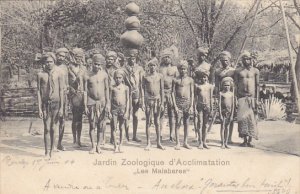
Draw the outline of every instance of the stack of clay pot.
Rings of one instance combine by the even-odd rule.
[[[140,22],[136,15],[138,15],[140,11],[139,6],[134,3],[135,2],[130,2],[130,3],[126,5],[125,10],[126,13],[129,17],[125,20],[125,24],[126,30],[121,36],[120,39],[121,43],[125,48],[125,50],[130,52],[134,51],[138,51],[143,42],[143,36],[139,33],[140,27]]]

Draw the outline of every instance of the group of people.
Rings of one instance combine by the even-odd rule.
[[[242,54],[243,67],[235,69],[230,65],[231,54],[224,50],[219,57],[222,67],[215,72],[215,84],[210,83],[212,75],[212,66],[206,60],[208,54],[207,49],[197,48],[197,65],[190,66],[188,61],[182,60],[176,62],[172,50],[167,48],[160,53],[160,61],[155,57],[147,62],[144,69],[137,59],[138,51],[134,49],[127,51],[124,63],[119,63],[119,55],[113,51],[108,51],[104,56],[98,52],[94,53],[90,60],[91,68],[86,67],[83,49],[77,48],[70,50],[63,48],[58,48],[55,53],[51,52],[44,53],[41,62],[43,70],[37,75],[39,117],[43,119],[44,125],[44,133],[45,155],[51,157],[55,148],[64,152],[65,148],[62,144],[66,114],[69,104],[73,113],[72,125],[73,143],[81,148],[82,118],[85,113],[89,120],[89,134],[91,142],[90,153],[101,153],[101,145],[105,145],[106,120],[110,119],[111,131],[110,143],[114,144],[114,152],[122,152],[123,134],[124,130],[127,141],[129,141],[129,122],[132,115],[132,141],[142,142],[137,136],[138,122],[138,112],[140,108],[145,112],[146,120],[146,134],[147,144],[144,150],[150,150],[151,145],[149,128],[153,121],[156,133],[157,148],[164,150],[162,143],[162,133],[165,112],[169,120],[169,140],[175,143],[175,149],[180,150],[179,130],[183,122],[184,130],[183,148],[192,149],[188,142],[189,122],[190,116],[194,114],[194,124],[200,149],[209,148],[206,142],[209,119],[213,112],[214,92],[218,95],[218,110],[221,121],[221,148],[229,148],[228,144],[232,143],[231,139],[233,127],[233,118],[237,114],[239,136],[245,139],[241,146],[254,147],[251,143],[252,138],[257,138],[256,113],[259,91],[259,71],[252,64],[251,54],[246,51]],[[58,130],[58,143],[55,142]],[[96,145],[94,136],[96,131]],[[50,137],[50,150],[49,147],[49,135]]]

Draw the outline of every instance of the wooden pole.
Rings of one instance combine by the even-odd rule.
[[[238,58],[237,58],[235,63],[234,64],[234,68],[236,67],[238,63],[241,56],[241,52],[243,51],[247,40],[251,32],[254,22],[256,19],[258,12],[259,7],[261,3],[261,0],[259,0],[257,4],[256,11],[255,9],[255,14],[252,20],[249,28],[243,41],[242,46],[239,53]]]
[[[282,0],[279,0],[282,14],[283,18],[284,26],[285,26],[286,38],[288,47],[288,51],[290,59],[290,69],[292,76],[292,80],[294,88],[295,96],[296,100],[295,98],[297,105],[299,115],[300,113],[300,103],[298,87],[297,82],[295,68],[295,63],[293,59],[291,54],[292,50],[290,42],[289,32],[288,28],[285,14],[284,7],[282,3]]]

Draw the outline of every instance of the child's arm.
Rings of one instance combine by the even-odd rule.
[[[60,76],[58,77],[59,91],[60,105],[59,112],[59,116],[61,117],[63,116],[63,112],[64,98],[65,85],[64,74],[60,73]]]
[[[234,111],[235,107],[235,97],[233,92],[232,97],[232,101],[231,110],[230,121],[233,121],[233,117],[234,113],[235,109]]]
[[[195,83],[194,85],[194,115],[196,116],[198,114],[197,109],[198,96],[197,93],[198,93],[197,88]]]
[[[213,106],[213,97],[214,85],[211,85],[210,96],[210,111],[212,114]]]
[[[161,79],[160,80],[160,91],[161,105],[161,112],[163,110],[164,106],[164,81],[163,76],[164,75],[160,74]]]
[[[105,93],[105,101],[106,105],[105,103],[106,110],[106,114],[109,115],[110,115],[111,108],[110,99],[110,90],[108,82],[108,76],[107,74],[105,80],[104,78]]]
[[[39,116],[42,120],[43,118],[42,105],[41,94],[40,77],[38,73],[37,75],[37,92],[38,104]]]
[[[141,83],[140,86],[141,99],[140,100],[142,110],[145,111],[145,104],[144,100],[145,90],[145,83],[144,78],[145,80],[144,76],[143,76],[140,83]]]
[[[178,109],[175,98],[175,94],[176,90],[175,92],[176,85],[175,80],[174,78],[172,81],[172,86],[171,97],[173,102],[174,108],[176,113],[178,113],[179,110]]]
[[[219,92],[219,111],[220,119],[223,123],[223,118],[221,104],[222,104],[221,97],[221,92]]]
[[[129,105],[130,100],[129,91],[129,87],[127,86],[125,86],[126,88],[125,92],[126,100],[125,116],[125,119],[129,119],[129,109],[130,103]]]
[[[190,80],[191,78],[190,87],[190,93],[191,101],[191,105],[189,110],[190,114],[193,112],[194,102],[194,81],[191,77]]]
[[[84,90],[83,92],[84,102],[84,106],[85,114],[89,114],[89,112],[87,106],[87,89],[88,91],[87,86],[87,80],[85,80],[84,83],[84,88],[83,86]]]

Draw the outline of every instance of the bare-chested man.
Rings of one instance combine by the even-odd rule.
[[[233,91],[231,91],[233,86],[233,79],[230,77],[227,77],[223,78],[220,84],[221,90],[219,93],[219,111],[221,122],[221,131],[220,129],[221,137],[221,147],[222,149],[227,148],[229,148],[228,145],[229,132],[232,121],[233,123],[233,118],[235,106],[235,97]]]
[[[119,69],[114,72],[114,77],[115,83],[114,85],[110,87],[111,111],[111,126],[113,133],[112,132],[112,137],[113,139],[115,152],[118,152],[116,151],[122,152],[121,148],[123,140],[123,129],[125,125],[125,121],[127,121],[129,116],[129,88],[122,82],[124,82],[123,78],[124,74],[123,70]],[[119,128],[120,133],[119,140],[118,142],[116,138],[117,128]]]
[[[56,58],[54,53],[45,53],[42,59],[45,64],[43,71],[37,75],[38,100],[39,112],[39,117],[43,119],[44,123],[44,136],[45,152],[45,156],[49,155],[50,158],[54,149],[56,131],[58,130],[59,120],[63,115],[64,93],[65,85],[64,76],[59,69],[55,64],[56,62]],[[50,150],[48,153],[48,134],[50,131]]]
[[[194,114],[197,122],[196,125],[196,130],[198,134],[199,149],[203,149],[203,147],[207,149],[209,148],[206,143],[207,131],[208,127],[209,117],[211,115],[213,106],[213,90],[214,86],[213,85],[208,83],[208,78],[209,72],[201,70],[199,70],[195,72],[196,79],[197,81],[195,84],[195,95],[194,110]]]
[[[68,70],[67,59],[69,51],[65,48],[60,48],[56,50],[57,65],[64,76],[65,84],[64,89],[65,87],[64,94],[64,99],[63,110],[64,112],[63,117],[60,118],[59,123],[59,136],[57,148],[59,150],[65,151],[65,147],[62,145],[62,141],[64,133],[65,123],[65,119],[68,115],[68,96],[67,98],[69,84],[68,83]]]
[[[151,113],[153,116],[157,139],[157,148],[161,149],[165,149],[161,144],[161,135],[160,128],[159,124],[160,114],[162,111],[164,103],[164,86],[163,75],[159,73],[156,72],[157,67],[158,65],[158,61],[156,60],[151,60],[147,63],[149,72],[145,74],[142,79],[142,101],[143,109],[145,110],[146,118],[146,131],[147,145],[145,149],[146,151],[150,150],[151,145],[149,129],[150,125]]]
[[[109,83],[109,87],[113,86],[115,84],[114,81],[114,72],[118,69],[116,65],[118,62],[117,63],[117,58],[118,56],[116,52],[112,51],[108,51],[106,54],[106,61],[105,70],[108,75]],[[111,128],[111,132],[110,143],[114,143],[113,140],[113,131]],[[105,143],[105,134],[106,128],[105,126],[103,133],[103,143]]]
[[[252,64],[251,54],[247,51],[244,51],[242,55],[242,61],[243,67],[239,68],[235,71],[235,77],[236,93],[238,100],[237,118],[238,122],[238,127],[239,137],[244,138],[244,142],[240,146],[247,147],[245,146],[252,147],[254,146],[251,144],[252,138],[258,139],[257,134],[257,108],[259,97],[259,70],[253,67]]]
[[[133,135],[132,140],[136,142],[141,142],[141,141],[137,136],[138,118],[138,114],[137,116],[138,111],[141,106],[141,98],[140,94],[141,86],[141,82],[142,76],[144,72],[143,68],[138,64],[137,63],[137,57],[138,51],[134,49],[128,51],[128,61],[124,68],[125,78],[125,84],[129,87],[130,91],[130,99],[131,97],[130,109],[132,113],[133,123]],[[125,129],[127,138],[129,141],[128,130],[128,124],[126,124],[126,128]]]
[[[221,90],[221,83],[224,78],[229,77],[234,78],[234,74],[235,70],[231,65],[231,55],[228,51],[224,51],[220,53],[219,57],[222,67],[216,70],[215,77],[216,90],[216,94],[218,94]],[[232,135],[234,122],[231,122],[229,127],[228,144],[233,143],[232,140]],[[232,92],[234,92],[234,84],[232,88]]]
[[[175,113],[176,119],[176,126],[175,130],[176,140],[176,144],[175,149],[178,150],[180,149],[179,135],[179,131],[178,131],[181,125],[181,121],[183,121],[184,129],[184,140],[183,147],[188,148],[186,149],[191,149],[191,148],[188,144],[187,140],[188,138],[188,134],[189,118],[193,111],[194,93],[194,82],[192,78],[187,75],[188,73],[188,63],[185,61],[180,61],[179,65],[178,66],[179,76],[174,79],[172,85],[172,97],[174,104]]]
[[[160,128],[161,133],[163,129],[164,116],[166,109],[167,111],[167,116],[168,114],[170,132],[169,139],[172,143],[175,140],[173,136],[174,135],[175,125],[175,117],[173,101],[171,96],[172,90],[172,80],[178,76],[178,72],[177,67],[172,64],[173,53],[170,49],[166,49],[162,51],[161,56],[161,62],[160,73],[163,75],[164,79],[164,99],[163,110],[160,116],[161,117],[160,122]]]
[[[79,148],[84,146],[81,143],[82,122],[82,118],[84,110],[84,102],[83,98],[84,90],[84,83],[87,71],[84,65],[84,51],[80,48],[74,48],[71,53],[70,51],[71,58],[71,62],[69,66],[69,98],[72,109],[73,118],[72,119],[72,125],[73,143],[79,147]]]
[[[85,111],[89,119],[90,127],[89,134],[92,146],[90,152],[92,154],[95,152],[94,139],[93,137],[95,128],[97,127],[97,137],[96,152],[101,153],[100,145],[101,137],[101,133],[103,136],[103,129],[106,124],[105,120],[105,116],[109,115],[110,111],[109,92],[108,77],[107,73],[102,69],[105,63],[105,58],[100,54],[95,54],[93,57],[93,71],[88,74],[90,75],[86,77],[84,91],[85,89],[84,96],[84,103]]]

